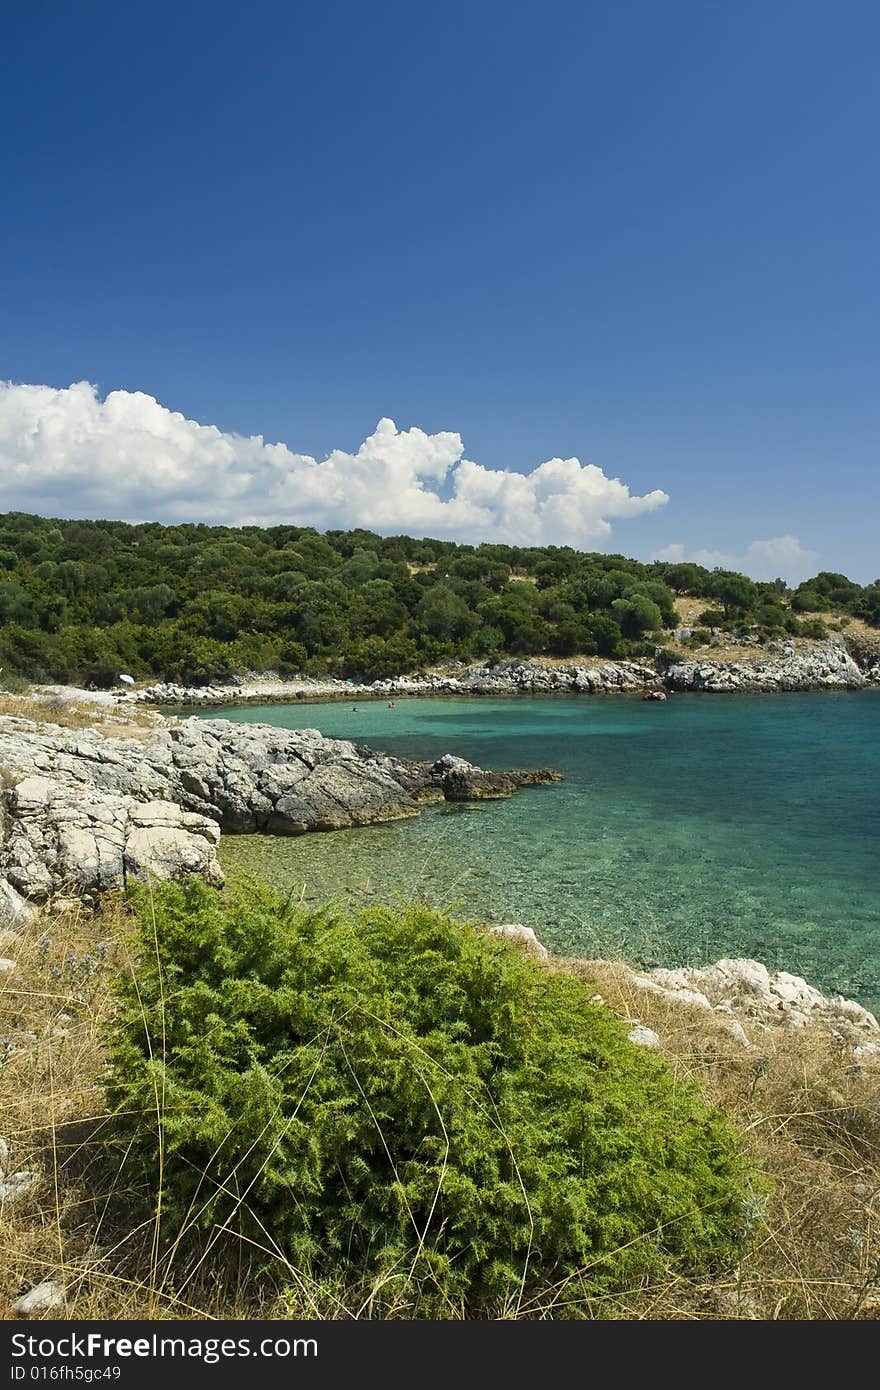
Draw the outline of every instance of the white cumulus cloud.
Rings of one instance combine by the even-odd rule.
[[[321,461],[259,436],[242,437],[188,419],[143,392],[113,391],[102,400],[93,384],[81,381],[65,389],[0,382],[0,510],[30,510],[46,514],[140,520],[313,525],[321,529],[360,526],[387,533],[399,532],[475,542],[494,540],[517,544],[596,544],[609,537],[613,521],[655,510],[669,500],[662,490],[634,496],[623,482],[576,458],[553,458],[524,473],[486,468],[465,458],[460,434],[397,428],[391,419],[383,419],[355,453],[335,449]]]
[[[672,543],[650,554],[651,560],[669,563],[680,563],[685,561],[686,555],[685,547],[683,543]]]
[[[673,543],[653,553],[650,559],[674,563],[685,561],[693,562],[709,569],[720,568],[734,570],[744,573],[756,580],[770,580],[780,577],[795,585],[815,572],[816,552],[803,546],[798,538],[790,534],[751,542],[742,553],[732,553],[714,549],[698,549],[690,551],[681,543]]]

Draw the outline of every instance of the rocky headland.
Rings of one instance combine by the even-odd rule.
[[[663,671],[663,683],[672,690],[714,693],[744,691],[760,692],[835,689],[862,689],[868,682],[868,676],[859,667],[843,643],[832,638],[811,648],[797,650],[793,643],[782,644],[779,650],[749,660],[735,661],[714,661],[709,657],[670,664]]]
[[[349,741],[326,738],[316,730],[293,730],[221,720],[161,721],[141,738],[109,737],[93,729],[75,730],[12,716],[0,718],[0,910],[22,918],[32,904],[67,895],[91,902],[102,892],[123,887],[128,880],[173,879],[196,875],[215,885],[223,881],[216,850],[221,832],[290,835],[364,825],[418,815],[425,801],[495,799],[512,795],[522,786],[562,779],[552,770],[489,772],[449,754],[432,763],[407,762]]]

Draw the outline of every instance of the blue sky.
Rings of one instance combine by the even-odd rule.
[[[878,576],[878,207],[876,59],[880,6],[855,0],[509,3],[155,3],[148,6],[27,2],[5,8],[2,72],[0,379],[59,388],[90,381],[98,396],[6,392],[0,418],[0,506],[93,515],[303,520],[404,530],[561,540],[645,557],[672,548],[758,569],[843,569],[864,582]],[[285,442],[284,456],[225,440],[225,434]],[[548,459],[579,460],[602,474],[570,468],[533,474]],[[220,430],[219,440],[173,421],[169,411]],[[777,552],[749,548],[785,537]],[[374,433],[387,416],[399,432]]]

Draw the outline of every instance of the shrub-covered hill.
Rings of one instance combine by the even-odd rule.
[[[15,513],[0,515],[0,667],[31,680],[109,683],[119,672],[199,683],[250,670],[342,675],[370,679],[400,673],[454,658],[491,660],[501,655],[568,657],[576,654],[618,658],[654,650],[664,629],[676,627],[675,596],[682,593],[706,600],[704,626],[750,625],[763,635],[823,635],[812,614],[826,609],[853,614],[880,626],[880,581],[863,588],[840,575],[822,573],[789,595],[782,580],[758,584],[741,575],[690,564],[642,563],[617,555],[582,553],[567,547],[468,546],[437,540],[282,526],[269,528],[57,520]]]

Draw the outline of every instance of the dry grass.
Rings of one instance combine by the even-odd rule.
[[[858,664],[864,668],[880,662],[880,629],[870,626],[860,619],[853,618],[843,626],[841,634],[845,645]]]
[[[844,633],[860,639],[869,645],[876,646],[880,641],[880,629],[870,625],[862,619],[843,614],[830,614],[821,616],[832,621],[842,622]]]
[[[712,601],[706,598],[676,597],[674,604],[680,626],[693,628],[700,626],[698,622],[699,615],[704,611],[712,607]]]
[[[211,1316],[243,1317],[285,1315],[280,1301],[273,1307],[247,1293],[247,1259],[237,1259],[232,1270],[205,1269],[187,1283],[188,1269],[181,1267],[159,1277],[150,1260],[152,1229],[133,1228],[128,1217],[124,1175],[112,1168],[107,1141],[107,1112],[101,1083],[105,1062],[106,1034],[114,1013],[112,982],[118,972],[132,969],[131,916],[122,900],[109,901],[97,917],[78,911],[58,915],[44,914],[33,927],[4,942],[3,951],[15,958],[18,968],[0,976],[0,1132],[10,1146],[9,1173],[32,1170],[40,1179],[33,1192],[5,1206],[0,1217],[0,1268],[3,1272],[0,1317],[8,1318],[15,1296],[50,1276],[66,1288],[68,1318],[181,1318]]]
[[[47,914],[33,929],[28,929],[3,948],[17,960],[17,968],[0,978],[0,1032],[5,1060],[0,1077],[0,1129],[10,1148],[10,1172],[34,1170],[41,1178],[36,1192],[4,1207],[0,1229],[0,1258],[7,1275],[4,1293],[11,1296],[52,1274],[71,1289],[73,1309],[93,1261],[93,1236],[100,1238],[85,1186],[81,1185],[77,1152],[81,1134],[85,1152],[104,1105],[97,1083],[102,1067],[102,1030],[108,1007],[107,983],[112,969],[120,967],[118,922],[109,915],[99,924],[77,914],[56,919]]]
[[[125,903],[114,901],[95,917],[76,912],[42,920],[1,947],[18,962],[16,970],[0,976],[0,1132],[11,1146],[10,1172],[31,1169],[41,1176],[35,1192],[3,1209],[0,1221],[0,1317],[22,1291],[50,1275],[66,1287],[68,1318],[413,1317],[415,1291],[316,1286],[277,1256],[277,1288],[266,1290],[251,1279],[252,1249],[227,1247],[202,1263],[176,1246],[173,1259],[156,1263],[156,1223],[132,1229],[123,1174],[108,1164],[106,1110],[101,1086],[106,1032],[114,1011],[112,980],[132,967],[131,923]],[[556,962],[554,968],[580,972],[618,1014],[654,1028],[677,1069],[738,1118],[751,1157],[771,1182],[769,1197],[756,1200],[751,1243],[737,1272],[705,1284],[676,1277],[594,1308],[595,1315],[634,1319],[850,1319],[880,1315],[880,1074],[854,1068],[852,1056],[818,1033],[767,1032],[750,1051],[734,1042],[717,1017],[635,989],[625,967],[602,961]],[[537,1305],[499,1309],[499,1317],[554,1318],[564,1314],[567,1292],[563,1286]]]
[[[744,1134],[747,1151],[771,1183],[765,1207],[756,1211],[754,1237],[735,1278],[706,1285],[677,1282],[647,1298],[634,1299],[629,1315],[649,1318],[849,1319],[880,1316],[880,1067],[857,1063],[849,1049],[820,1029],[747,1028],[754,1046],[747,1050],[725,1030],[723,1017],[634,987],[628,968],[604,960],[563,964],[587,978],[618,1015],[656,1030],[664,1052],[682,1076],[697,1081],[706,1096],[733,1114]]]
[[[137,705],[117,707],[97,703],[83,702],[62,695],[18,694],[0,691],[0,717],[7,716],[22,718],[43,724],[50,723],[71,730],[92,729],[111,737],[145,739],[152,733],[160,721],[155,713]]]

